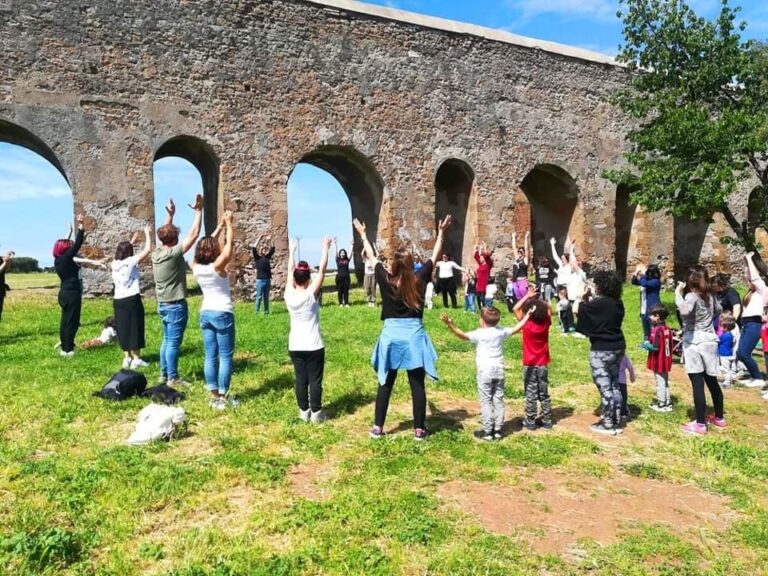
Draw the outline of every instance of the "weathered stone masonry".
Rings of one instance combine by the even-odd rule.
[[[451,210],[459,221],[449,238],[449,250],[467,263],[474,243],[484,240],[498,247],[497,260],[502,266],[510,263],[512,231],[518,231],[519,242],[531,226],[538,256],[548,252],[548,235],[555,234],[561,247],[567,233],[575,239],[579,254],[594,265],[623,265],[671,253],[673,236],[693,235],[693,245],[703,236],[695,225],[673,227],[668,218],[636,212],[626,204],[626,195],[600,176],[602,170],[620,165],[626,120],[604,100],[607,94],[627,81],[627,72],[600,55],[478,28],[343,0],[304,1],[298,0],[139,0],[90,3],[79,0],[0,0],[0,139],[27,146],[46,157],[64,174],[72,188],[77,209],[85,212],[93,229],[89,242],[96,254],[111,252],[118,241],[153,217],[152,163],[161,156],[180,155],[195,164],[204,178],[206,201],[206,229],[211,230],[222,208],[236,210],[239,265],[251,266],[246,242],[269,230],[276,239],[279,262],[287,247],[286,182],[296,162],[306,161],[326,169],[339,180],[349,197],[354,215],[368,222],[370,234],[387,248],[408,240],[427,251],[437,217]],[[94,274],[87,287],[93,292],[109,292],[110,286]],[[249,270],[238,282],[244,292],[252,289]],[[726,257],[708,247],[705,251],[715,262]]]

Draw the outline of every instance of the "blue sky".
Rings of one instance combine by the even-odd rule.
[[[501,29],[517,34],[571,45],[611,55],[615,54],[621,41],[621,23],[615,14],[619,7],[617,0],[370,0],[370,3]],[[53,167],[40,157],[21,148],[0,142],[0,253],[13,248],[19,255],[37,257],[44,266],[51,263],[50,251],[54,240],[65,234],[66,224],[72,213],[72,197],[67,183]],[[320,238],[326,234],[338,236],[340,243],[348,246],[351,234],[349,204],[344,193],[334,179],[322,171],[309,166],[299,165],[291,176],[288,186],[289,234],[301,237],[302,257],[315,264],[319,258]],[[163,206],[171,190],[179,206],[177,223],[186,231],[192,216],[184,206],[202,187],[200,176],[192,165],[180,158],[167,158],[155,163],[154,170],[157,219],[164,218]],[[731,3],[743,7],[742,16],[749,24],[745,37],[768,38],[768,0],[744,0]],[[700,15],[711,17],[718,12],[719,0],[692,0],[688,2]]]

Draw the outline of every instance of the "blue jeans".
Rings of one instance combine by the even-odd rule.
[[[234,316],[232,312],[200,311],[200,324],[203,340],[205,357],[204,362],[204,372],[207,391],[217,391],[221,395],[227,394],[230,384],[233,367],[232,363],[235,339],[235,327]]]
[[[158,303],[158,313],[161,320],[163,331],[163,336],[160,349],[160,361],[161,375],[171,380],[178,379],[178,359],[181,346],[188,319],[188,308],[186,300],[173,303]]]
[[[738,345],[737,357],[746,367],[752,379],[762,379],[763,377],[755,361],[752,356],[752,352],[760,338],[761,328],[762,326],[760,322],[745,322],[741,329],[741,334]]]
[[[476,311],[475,306],[475,294],[465,294],[464,311],[469,311],[474,312]]]
[[[258,314],[260,310],[261,301],[263,303],[265,315],[269,313],[269,297],[271,285],[271,279],[257,279],[255,286],[255,309]]]

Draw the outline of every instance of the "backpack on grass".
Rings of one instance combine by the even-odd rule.
[[[141,395],[146,388],[147,384],[146,378],[143,374],[136,371],[126,369],[122,369],[110,378],[100,391],[93,394],[95,396],[114,401],[119,401],[134,396]]]

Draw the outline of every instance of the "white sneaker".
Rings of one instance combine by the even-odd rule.
[[[742,381],[742,385],[749,388],[761,388],[765,385],[765,381],[762,379],[750,379]]]
[[[311,411],[312,410],[308,409],[305,411],[299,409],[299,419],[305,422],[310,422],[311,418]]]
[[[761,398],[764,400],[768,400],[768,391],[764,391],[766,392],[761,393]]]
[[[130,367],[134,369],[137,368],[141,368],[149,366],[149,363],[140,358],[136,358],[130,361]]]
[[[318,424],[323,422],[327,419],[324,413],[321,410],[316,412],[311,412],[310,419],[311,423],[313,423]]]
[[[122,363],[122,368],[125,369],[131,368],[132,360],[130,357],[124,357]]]
[[[70,358],[74,357],[75,353],[74,350],[69,352],[66,352],[62,350],[60,350],[59,355],[62,357],[66,358]]]

